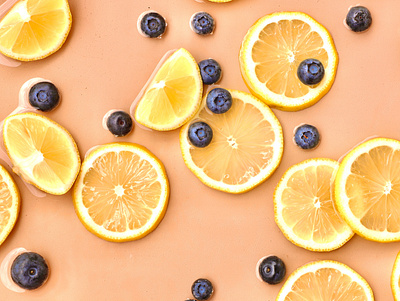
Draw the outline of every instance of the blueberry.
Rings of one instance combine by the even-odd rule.
[[[231,107],[232,105],[232,97],[229,91],[225,89],[221,88],[215,88],[212,90],[207,94],[206,101],[207,106],[213,113],[218,114],[224,113],[228,111]]]
[[[52,110],[59,104],[60,98],[58,90],[55,85],[49,82],[39,82],[31,87],[29,94],[29,102],[32,107],[41,111],[47,112]]]
[[[315,85],[319,83],[320,83],[324,76],[325,70],[324,72],[324,67],[320,61],[316,59],[307,59],[303,61],[302,61],[299,66],[297,72],[298,77],[303,84],[308,85]]]
[[[192,286],[192,293],[195,299],[200,300],[208,300],[211,296],[213,293],[213,288],[212,284],[209,280],[200,278],[195,281]]]
[[[11,268],[11,276],[13,281],[19,286],[24,289],[31,290],[36,289],[42,285],[48,278],[49,270],[45,260],[42,256],[36,253],[32,252],[25,252],[16,257],[16,258],[13,262]]]
[[[211,141],[213,136],[213,132],[211,128],[207,123],[203,122],[196,122],[192,124],[189,126],[188,137],[192,145],[198,147],[202,148],[207,146],[209,145]]]
[[[140,21],[140,28],[143,34],[148,37],[152,38],[156,38],[161,36],[165,32],[166,28],[166,24],[165,20],[159,13],[155,12],[149,12],[142,17]]]
[[[318,131],[317,128],[311,125],[307,124],[302,124],[304,125],[299,126],[295,129],[294,140],[295,142],[300,148],[305,149],[311,149],[317,146],[320,140],[320,136]]]
[[[281,282],[285,276],[286,272],[286,268],[284,263],[279,257],[275,256],[269,256],[265,258],[264,258],[260,264],[259,267],[258,271],[260,276],[263,281],[268,283],[269,284],[277,284]]]
[[[205,59],[207,60],[202,60],[199,64],[200,71],[202,79],[204,84],[209,85],[216,83],[220,80],[222,73],[221,67],[220,66],[218,62],[213,59]]]
[[[209,14],[205,12],[199,12],[195,14],[194,14],[191,19],[191,27],[194,32],[200,35],[206,35],[210,34],[214,31],[215,25],[215,23],[213,17]]]
[[[346,17],[346,23],[347,25],[352,31],[357,32],[361,32],[367,30],[370,26],[372,22],[372,19],[370,11],[365,7],[361,6],[355,6],[350,9]]]
[[[132,129],[133,125],[132,119],[130,115],[127,113],[123,111],[116,111],[112,113],[111,113],[107,120],[107,127],[110,132],[114,135],[118,137],[122,137],[130,133]]]

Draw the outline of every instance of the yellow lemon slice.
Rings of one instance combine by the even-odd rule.
[[[391,288],[393,295],[395,301],[399,301],[400,299],[400,252],[399,252],[396,257],[393,267],[391,277]]]
[[[400,141],[383,138],[376,138],[367,141],[356,147],[346,155],[340,165],[335,182],[335,198],[337,209],[343,218],[356,233],[365,238],[370,240],[382,242],[400,241]]]
[[[69,7],[67,0],[19,0],[0,22],[0,52],[9,57],[23,61],[29,61],[42,59],[57,51],[64,43],[69,33],[71,27],[72,19]]]
[[[83,161],[81,171],[74,187],[73,197],[76,212],[80,220],[89,231],[101,238],[111,241],[120,242],[138,239],[145,236],[155,229],[162,219],[166,211],[169,197],[169,184],[163,164],[155,156],[142,146],[131,143],[110,143],[95,148]]]
[[[333,160],[324,158],[314,158],[302,162],[292,166],[285,173],[279,182],[275,190],[274,197],[275,221],[285,236],[296,245],[312,251],[330,251],[339,248],[344,244],[353,236],[353,232],[336,211],[334,203],[331,194],[331,184],[333,183],[339,163]]]
[[[48,193],[57,195],[64,194],[71,188],[78,174],[80,166],[80,159],[78,149],[74,140],[68,131],[52,120],[39,114],[28,112],[9,116],[5,120],[3,128],[3,137],[5,146],[13,165],[13,171],[19,175],[27,182]]]
[[[17,187],[14,181],[11,176],[8,172],[4,167],[0,165],[0,196],[1,194],[0,203],[0,245],[4,242],[13,228],[17,220],[19,214],[20,204],[20,195]]]
[[[346,265],[335,261],[325,260],[309,263],[299,268],[290,275],[284,284],[279,293],[276,301],[302,301],[307,300],[330,301],[349,300],[370,301],[374,300],[372,289],[363,277]]]
[[[181,47],[168,57],[158,70],[144,91],[135,110],[134,116],[137,122],[147,127],[155,130],[164,131],[172,130],[178,128],[188,121],[196,112],[199,108],[201,101],[203,85],[198,65],[190,53]]]
[[[333,41],[328,31],[320,24],[308,15],[298,12],[279,12],[262,17],[250,28],[243,41],[240,51],[239,60],[242,76],[250,91],[272,107],[288,111],[297,111],[313,105],[327,93],[333,84],[338,64],[338,55]],[[302,61],[309,58],[318,59],[324,66],[325,74],[321,82],[313,86],[304,85],[297,77],[297,68]]]
[[[224,114],[214,114],[209,111],[204,102],[203,106],[192,120],[183,127],[180,132],[180,144],[184,161],[187,166],[203,183],[212,188],[231,193],[240,193],[248,191],[265,181],[276,169],[280,163],[283,151],[283,138],[281,124],[268,106],[250,94],[233,90],[228,90],[232,96],[232,107]],[[188,130],[191,123],[201,121],[208,124],[213,129],[213,137],[211,142],[207,147],[199,148],[192,145],[188,138]]]

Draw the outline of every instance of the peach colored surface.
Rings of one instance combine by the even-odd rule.
[[[36,197],[29,192],[20,179],[14,174],[22,196],[22,208],[16,227],[0,248],[0,262],[13,248],[22,247],[40,253],[46,258],[51,268],[50,280],[38,290],[21,294],[12,292],[0,284],[0,300],[136,300],[140,301],[163,300],[179,301],[191,297],[190,288],[193,281],[201,277],[209,278],[216,288],[212,301],[274,300],[282,284],[272,286],[260,282],[255,275],[255,266],[261,257],[273,253],[286,261],[288,274],[309,261],[320,259],[338,260],[355,269],[370,283],[377,300],[392,300],[389,281],[393,263],[400,248],[400,243],[380,244],[356,236],[340,249],[329,253],[315,253],[295,246],[284,237],[274,222],[272,194],[277,182],[288,167],[305,159],[315,157],[340,158],[355,145],[373,135],[400,139],[400,19],[394,15],[400,8],[399,0],[364,0],[360,3],[369,8],[374,19],[369,32],[357,34],[347,30],[343,24],[348,8],[360,1],[304,0],[236,0],[223,4],[185,0],[70,0],[73,22],[71,33],[61,50],[42,61],[24,63],[16,68],[0,66],[0,121],[17,107],[19,90],[23,83],[34,76],[52,80],[62,93],[62,103],[52,113],[43,113],[67,128],[76,140],[82,157],[92,146],[115,141],[127,141],[142,144],[158,156],[165,165],[171,185],[170,204],[164,219],[155,231],[141,240],[121,244],[104,241],[86,230],[75,215],[70,192],[63,196]],[[219,61],[223,69],[222,87],[248,91],[239,73],[238,54],[242,39],[249,28],[258,18],[269,13],[286,10],[307,12],[332,33],[340,57],[336,80],[331,90],[320,102],[308,109],[297,112],[274,111],[282,124],[285,137],[285,148],[282,163],[273,176],[258,188],[241,195],[231,195],[213,190],[205,186],[191,173],[182,160],[177,131],[163,133],[145,130],[136,125],[132,134],[124,138],[115,138],[101,126],[103,117],[111,108],[128,110],[160,59],[168,50],[183,47],[189,50],[198,61],[211,57]],[[147,9],[156,10],[167,18],[168,28],[162,39],[146,39],[136,31],[137,17]],[[301,123],[311,123],[319,128],[322,138],[320,146],[312,151],[303,151],[292,143],[293,129]],[[189,29],[189,16],[198,11],[208,11],[216,20],[215,35],[200,37]]]

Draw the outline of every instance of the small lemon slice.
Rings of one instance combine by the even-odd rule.
[[[337,212],[331,194],[331,186],[334,180],[339,164],[336,160],[321,158],[314,158],[299,163],[290,167],[281,178],[275,190],[274,197],[275,221],[285,236],[296,245],[312,251],[331,251],[340,247],[348,241],[353,236],[353,232]]]
[[[106,240],[118,242],[134,240],[145,236],[155,229],[162,219],[166,211],[169,197],[169,182],[163,164],[155,156],[142,146],[131,143],[110,143],[95,148],[83,161],[81,171],[74,187],[73,196],[76,213],[81,221],[88,230],[99,237]]]
[[[400,141],[392,139],[380,138],[376,138],[367,141],[354,148],[344,158],[340,165],[335,182],[335,195],[336,207],[343,218],[356,233],[365,238],[370,240],[382,242],[400,241]]]
[[[17,220],[19,214],[20,204],[20,196],[19,191],[14,181],[11,176],[8,172],[4,167],[0,165],[0,196],[1,194],[0,203],[0,246],[8,236],[13,228]]]
[[[72,22],[71,14],[67,0],[19,0],[11,9],[0,22],[0,52],[11,58],[23,61],[29,61],[42,59],[52,54],[61,48],[68,36]]]
[[[288,111],[297,111],[308,107],[314,104],[319,100],[330,90],[335,78],[338,62],[338,55],[332,38],[328,31],[320,24],[308,15],[298,12],[279,12],[262,17],[250,28],[242,43],[239,56],[240,67],[243,79],[251,92],[272,107]],[[320,83],[314,86],[306,86],[297,78],[297,68],[302,61],[309,58],[318,59],[323,64],[325,71],[324,77]]]
[[[212,114],[206,106],[204,98],[202,107],[193,119],[180,129],[180,144],[184,161],[187,166],[203,183],[212,188],[231,193],[240,193],[248,191],[260,184],[273,174],[280,162],[283,152],[283,137],[281,125],[271,109],[261,101],[250,94],[234,90],[228,90],[232,96],[232,107],[224,114]],[[190,124],[198,121],[202,121],[208,124],[213,130],[213,137],[211,142],[207,147],[201,148],[192,146],[188,138],[188,131]]]
[[[391,288],[393,295],[395,301],[400,301],[400,252],[399,252],[396,257],[393,267],[391,277]]]
[[[3,137],[5,146],[9,157],[13,165],[13,171],[19,175],[27,182],[48,193],[58,195],[65,194],[72,186],[78,174],[80,166],[80,159],[78,149],[74,140],[68,131],[60,125],[52,120],[39,114],[29,112],[9,116],[5,119],[3,129]]]
[[[309,263],[299,268],[290,275],[278,294],[276,301],[288,301],[286,300],[297,301],[311,300],[326,301],[352,300],[369,301],[374,301],[373,291],[365,279],[352,269],[345,264],[329,260],[322,260]]]
[[[203,85],[198,65],[190,53],[186,50],[182,48],[177,50],[167,58],[156,73],[154,77],[146,88],[137,105],[134,115],[137,122],[147,127],[155,130],[164,131],[172,130],[180,127],[190,119],[196,112],[199,108],[202,96]]]

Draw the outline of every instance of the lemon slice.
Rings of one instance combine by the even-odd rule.
[[[330,301],[349,300],[370,301],[374,300],[372,289],[363,277],[346,265],[335,261],[324,260],[309,263],[299,268],[290,275],[278,294],[276,301],[302,301],[307,300]]]
[[[233,90],[228,90],[231,94],[233,99],[231,108],[224,114],[213,114],[206,108],[204,99],[202,107],[193,119],[180,130],[180,144],[184,161],[187,166],[203,183],[212,188],[231,193],[242,193],[252,189],[267,179],[276,169],[280,163],[283,151],[283,138],[281,124],[268,106],[250,94]],[[202,121],[208,124],[213,130],[213,138],[210,144],[204,148],[199,148],[192,146],[188,138],[188,131],[190,124],[197,121]]]
[[[67,0],[19,0],[11,9],[0,22],[0,52],[11,58],[23,61],[29,61],[42,59],[57,51],[64,43],[69,33],[71,27],[72,19],[69,7]]]
[[[400,252],[399,252],[396,257],[393,267],[391,277],[391,288],[393,295],[395,301],[400,301]]]
[[[382,242],[400,241],[400,141],[383,138],[376,138],[367,141],[356,147],[346,155],[340,165],[335,182],[335,198],[337,209],[343,218],[356,233],[365,238],[370,240]]]
[[[78,149],[70,133],[60,125],[48,118],[38,114],[29,112],[9,116],[5,120],[3,128],[3,136],[5,147],[13,165],[13,171],[19,175],[27,182],[48,193],[57,195],[64,194],[71,188],[77,176],[80,166],[80,159]]]
[[[14,181],[11,176],[8,172],[4,167],[0,165],[0,196],[1,194],[0,203],[0,245],[4,242],[13,228],[17,220],[19,214],[20,204],[20,195],[17,187]]]
[[[250,28],[243,41],[240,51],[239,60],[242,76],[250,91],[271,106],[285,111],[297,111],[313,105],[327,93],[333,84],[338,64],[338,55],[333,41],[328,31],[320,24],[308,15],[298,12],[279,12],[262,17]],[[319,84],[312,86],[305,85],[297,78],[297,68],[302,61],[309,58],[318,59],[323,64],[325,71],[324,77]]]
[[[135,111],[134,115],[137,122],[147,127],[155,130],[164,131],[172,130],[178,128],[188,121],[196,112],[199,108],[201,101],[203,85],[198,65],[190,53],[181,47],[168,57],[158,70],[141,97]]]
[[[331,184],[334,180],[339,163],[333,160],[324,158],[314,158],[302,162],[292,166],[285,173],[279,182],[275,190],[274,197],[275,221],[285,236],[296,245],[312,251],[330,251],[339,248],[344,244],[353,236],[353,232],[340,216],[335,207],[334,202],[331,196]]]
[[[162,219],[167,208],[169,193],[169,185],[166,173],[163,165],[155,156],[142,146],[131,143],[110,143],[95,148],[83,161],[81,171],[74,187],[73,197],[76,212],[80,220],[89,231],[101,238],[106,240],[118,242],[138,239],[145,236],[155,229]]]

